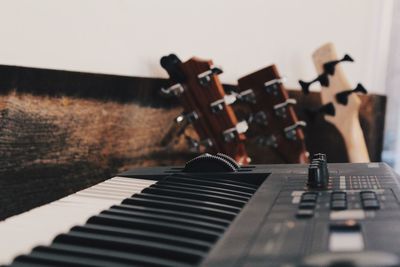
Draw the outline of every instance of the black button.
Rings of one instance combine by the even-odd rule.
[[[331,197],[332,200],[346,200],[347,197],[345,192],[332,192]]]
[[[299,209],[297,212],[296,216],[299,218],[309,218],[313,217],[314,214],[314,210],[312,209]]]
[[[342,210],[347,209],[347,204],[345,200],[333,200],[331,203],[331,209],[336,210]]]
[[[299,207],[301,209],[314,209],[315,207],[315,202],[300,202]]]
[[[367,191],[363,191],[365,192],[361,192],[360,195],[362,200],[370,200],[368,199],[376,200],[376,196],[375,192]]]
[[[304,193],[303,195],[302,193],[301,200],[303,202],[314,202],[316,201],[318,196],[317,193]]]
[[[376,199],[366,199],[368,200],[363,200],[363,205],[364,209],[378,209],[380,208],[379,203]]]

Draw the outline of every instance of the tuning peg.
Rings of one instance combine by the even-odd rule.
[[[328,104],[323,105],[316,109],[305,109],[304,111],[307,116],[313,121],[318,114],[324,114],[332,116],[336,115],[335,114],[335,108],[332,102],[326,103]]]
[[[256,97],[254,91],[252,89],[248,89],[236,94],[236,98],[240,101],[249,103],[254,104],[256,103]]]
[[[225,105],[229,105],[233,104],[236,100],[237,99],[236,94],[231,94],[227,95],[223,95],[225,96],[221,99],[215,101],[210,104],[211,111],[214,113],[216,113],[223,110]]]
[[[273,135],[269,135],[271,136],[261,136],[257,137],[256,142],[258,145],[262,146],[266,146],[276,148],[278,147],[277,138]]]
[[[268,81],[264,83],[264,88],[268,94],[278,95],[279,90],[279,84],[281,84],[286,81],[286,78],[284,77],[276,79],[275,79]]]
[[[355,89],[351,90],[347,90],[336,94],[336,98],[337,102],[343,105],[347,105],[348,101],[348,97],[353,93],[358,93],[367,94],[367,91],[362,84],[358,83]]]
[[[166,88],[161,88],[161,91],[162,95],[169,96],[177,96],[181,95],[184,91],[184,90],[183,86],[179,83],[178,83]]]
[[[185,138],[190,150],[190,151],[195,152],[199,152],[201,147],[203,146],[204,147],[207,149],[213,146],[211,139],[207,138],[208,139],[201,140],[199,141],[194,139],[190,137],[185,135]]]
[[[192,112],[182,114],[177,117],[176,117],[174,121],[179,124],[186,123],[191,123],[199,118],[199,116],[196,111],[192,111]]]
[[[326,73],[322,73],[313,80],[308,82],[307,82],[300,80],[299,79],[299,83],[301,87],[302,91],[305,95],[309,94],[309,89],[310,85],[316,82],[319,82],[321,85],[322,86],[326,87],[329,86],[329,79],[327,74]]]
[[[290,105],[294,105],[298,102],[294,99],[289,98],[284,101],[284,102],[274,105],[273,108],[275,112],[275,114],[279,117],[286,118],[287,114],[287,107]]]
[[[284,130],[286,138],[290,140],[295,140],[297,139],[296,130],[299,128],[303,128],[307,126],[307,124],[303,121],[297,121],[296,123],[292,125],[285,128]]]
[[[198,74],[198,77],[197,75],[200,84],[203,86],[207,86],[211,81],[211,76],[214,75],[218,75],[222,73],[223,73],[222,69],[218,67],[212,66],[210,66],[212,67],[208,70],[202,73]]]
[[[236,136],[238,134],[245,133],[248,129],[248,125],[246,121],[241,121],[236,124],[235,127],[230,128],[225,130],[222,134],[225,142],[229,142],[233,140]]]
[[[178,83],[182,83],[186,81],[186,78],[184,74],[180,69],[179,65],[181,64],[181,60],[174,54],[171,54],[167,56],[163,56],[160,61],[161,66],[167,71],[169,75],[172,80]]]
[[[324,72],[330,75],[334,75],[335,71],[335,67],[338,63],[343,62],[354,62],[353,58],[350,57],[350,55],[346,54],[345,55],[342,59],[338,60],[335,60],[327,62],[323,65]]]
[[[260,125],[267,126],[268,124],[267,116],[265,112],[263,111],[259,111],[254,114],[251,114],[248,119],[247,121],[250,123],[254,123],[253,122]]]

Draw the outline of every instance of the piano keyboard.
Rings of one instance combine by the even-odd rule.
[[[47,205],[35,209],[21,215],[10,218],[0,224],[1,248],[0,264],[11,264],[11,266],[179,266],[195,266],[199,264],[257,190],[259,184],[231,179],[214,179],[184,174],[175,174],[156,181],[130,178],[116,177]]]
[[[32,248],[39,245],[49,245],[55,236],[60,233],[68,231],[73,226],[85,223],[88,218],[115,204],[119,204],[124,199],[138,192],[156,182],[152,180],[136,179],[120,177],[115,177],[86,189],[70,195],[46,205],[33,209],[20,215],[14,216],[5,220],[0,223],[0,264],[8,264],[17,256],[24,253],[29,253]]]

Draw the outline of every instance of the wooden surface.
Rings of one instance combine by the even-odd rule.
[[[16,214],[67,195],[101,181],[122,170],[137,166],[145,166],[181,164],[195,155],[188,151],[183,137],[175,138],[172,119],[181,113],[182,109],[176,100],[163,98],[158,93],[161,86],[167,85],[167,81],[163,79],[140,78],[4,66],[0,67],[0,219]],[[361,125],[364,131],[371,159],[379,162],[382,148],[383,125],[386,100],[384,96],[368,95],[361,98],[363,102],[360,112]],[[307,147],[312,152],[327,152],[329,162],[346,162],[347,158],[343,143],[336,129],[320,117],[305,129]],[[290,96],[296,98],[299,104],[295,107],[299,113],[299,118],[307,120],[302,112],[304,107],[319,105],[319,96],[316,92],[304,97],[299,91],[290,91]],[[258,163],[280,163],[279,159],[272,151],[262,150],[262,156],[254,161]],[[194,136],[193,130],[189,128],[188,134]],[[249,147],[249,153],[258,149]],[[235,88],[226,84],[227,89]]]

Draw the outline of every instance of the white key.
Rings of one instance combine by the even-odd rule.
[[[85,223],[89,217],[97,214],[113,205],[118,204],[124,199],[141,191],[157,181],[132,178],[114,177],[91,187],[80,191],[58,200],[31,210],[19,215],[11,217],[0,223],[0,265],[11,263],[14,258],[19,255],[28,253],[35,247],[39,245],[49,245],[56,235],[66,232],[72,227],[76,225],[81,225]]]

